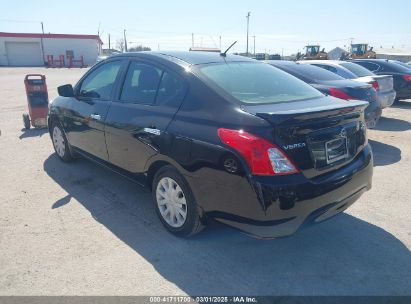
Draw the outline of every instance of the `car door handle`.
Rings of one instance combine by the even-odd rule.
[[[95,120],[101,120],[101,116],[98,114],[91,114],[90,117],[91,118]]]
[[[149,128],[144,128],[143,130],[144,132],[149,133],[155,135],[160,135],[161,133],[162,132],[158,129],[154,127],[147,127]]]

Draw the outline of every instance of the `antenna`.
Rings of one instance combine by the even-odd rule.
[[[238,42],[236,41],[235,41],[224,51],[226,52],[220,53],[220,56],[225,57],[226,57],[226,53]]]

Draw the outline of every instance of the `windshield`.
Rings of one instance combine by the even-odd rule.
[[[365,50],[366,46],[364,45],[352,45],[352,51],[354,54],[361,55],[365,54]]]
[[[320,92],[298,79],[268,64],[249,62],[232,62],[230,63],[208,64],[200,65],[198,69],[201,76],[205,77],[205,79],[216,85],[224,91],[242,102],[250,104],[264,104],[285,102],[316,98],[323,96]]]
[[[353,73],[358,77],[372,76],[376,75],[367,69],[357,64],[348,62],[344,62],[339,64]]]
[[[307,46],[307,53],[313,54],[314,55],[318,53],[319,53],[319,46]]]

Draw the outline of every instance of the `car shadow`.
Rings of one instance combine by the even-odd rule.
[[[409,109],[411,108],[411,104],[410,100],[400,100],[396,102],[390,107],[397,108],[405,109]]]
[[[372,130],[387,131],[391,131],[389,132],[396,131],[406,131],[411,129],[411,123],[407,121],[395,118],[381,117],[378,123],[374,129]]]
[[[329,221],[303,229],[291,237],[267,241],[251,238],[236,230],[214,222],[199,235],[189,239],[180,239],[166,232],[155,214],[150,193],[129,181],[90,162],[81,159],[69,164],[60,162],[54,154],[44,161],[44,171],[68,193],[56,202],[52,202],[50,207],[55,209],[68,204],[80,204],[90,212],[91,216],[153,266],[156,271],[166,280],[173,283],[184,292],[190,295],[242,295],[246,294],[259,295],[401,295],[409,293],[409,275],[411,271],[411,253],[404,244],[384,229],[347,214],[342,214]]]
[[[383,143],[373,140],[369,140],[369,142],[372,148],[374,160],[374,166],[384,166],[393,164],[400,161],[401,159],[401,150],[398,148],[388,144]]]
[[[47,128],[34,128],[32,129],[22,129],[21,131],[23,132],[19,137],[20,140],[25,138],[36,137],[40,137],[49,132]]]

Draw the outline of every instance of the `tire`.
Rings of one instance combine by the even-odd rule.
[[[57,155],[62,161],[67,162],[72,161],[73,159],[67,139],[63,130],[60,124],[56,122],[53,122],[51,130],[51,134],[53,146],[55,151]]]
[[[23,114],[22,118],[23,117],[24,128],[27,130],[29,130],[31,126],[30,119],[29,115],[27,114]]]
[[[179,237],[190,237],[202,231],[205,227],[202,220],[202,213],[195,200],[189,185],[183,176],[172,166],[164,166],[158,170],[153,180],[152,189],[152,197],[155,207],[156,212],[162,223],[169,232]]]

